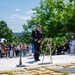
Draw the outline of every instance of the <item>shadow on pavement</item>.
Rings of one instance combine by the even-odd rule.
[[[27,62],[25,63],[33,64],[37,62],[39,62],[34,60],[32,61]]]
[[[42,65],[53,64],[51,62],[48,62],[44,63],[40,63],[37,65]]]

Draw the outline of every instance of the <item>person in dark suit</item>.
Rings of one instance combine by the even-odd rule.
[[[65,40],[65,42],[63,46],[64,53],[67,54],[69,53],[70,49],[69,45],[69,41],[67,40]]]
[[[56,51],[57,55],[61,55],[62,47],[60,44],[57,44],[56,47]]]
[[[39,57],[40,55],[40,47],[42,39],[42,34],[41,25],[38,25],[35,30],[32,31],[32,35],[34,47],[34,57],[35,61],[40,61]]]

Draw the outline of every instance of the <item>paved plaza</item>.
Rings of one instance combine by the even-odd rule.
[[[46,56],[45,55],[44,60],[43,59],[43,55],[41,55],[40,58],[41,61],[35,62],[33,56],[22,57],[22,65],[25,65],[27,67],[34,67],[43,65],[52,64],[64,64],[71,63],[75,63],[75,55],[56,55],[52,56],[52,59],[53,63],[51,63],[50,56]],[[20,58],[18,57],[14,58],[0,58],[0,71],[3,70],[8,70],[17,69],[21,67],[17,67],[15,66],[19,65]],[[75,67],[69,69],[59,69],[64,72],[66,70],[68,73],[68,71],[71,72],[69,71],[73,72],[71,71],[75,72]],[[42,59],[43,61],[42,63]]]

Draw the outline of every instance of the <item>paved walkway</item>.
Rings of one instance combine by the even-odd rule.
[[[71,73],[75,73],[75,67],[72,67],[72,68],[60,69],[59,70],[59,71],[64,72]]]
[[[21,58],[17,57],[19,58],[0,58],[0,70],[7,70],[11,69],[10,70],[19,68],[15,66],[19,65],[19,59]],[[29,66],[36,66],[40,65],[49,64],[51,63],[50,56],[45,56],[44,59],[43,64],[42,62],[43,56],[40,56],[40,60],[42,61],[35,62],[33,56],[28,56],[30,57],[22,57],[22,65]],[[54,55],[56,56],[52,56],[53,63],[51,64],[57,64],[70,63],[75,63],[75,55]],[[71,68],[72,72],[74,68],[74,73],[75,71],[74,67],[72,70]],[[63,69],[60,71],[65,71]],[[67,69],[66,70],[67,72]],[[70,69],[69,68],[69,70],[70,70]]]

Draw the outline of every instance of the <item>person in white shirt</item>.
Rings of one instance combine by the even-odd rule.
[[[70,47],[70,54],[74,54],[75,50],[75,41],[74,36],[71,36]]]

